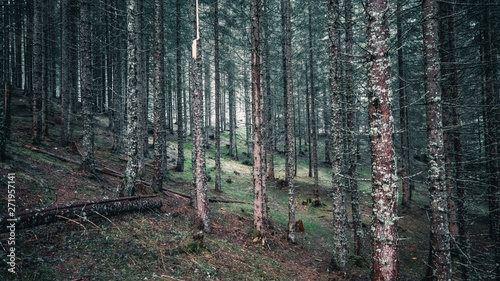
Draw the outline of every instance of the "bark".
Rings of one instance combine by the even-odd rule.
[[[201,89],[201,61],[200,63],[201,50],[198,46],[199,35],[198,22],[198,0],[191,0],[192,28],[192,37],[193,41],[192,50],[193,57],[191,74],[193,84],[192,91],[193,132],[192,136],[193,152],[193,158],[192,162],[193,168],[193,179],[196,192],[196,198],[197,220],[202,222],[204,232],[208,234],[211,230],[208,201],[207,195],[206,174],[205,151],[203,144],[203,124],[204,120],[203,111],[203,93]]]
[[[365,251],[364,238],[364,233],[362,219],[361,198],[357,180],[358,176],[357,170],[357,166],[359,154],[358,149],[358,142],[356,136],[356,96],[354,92],[352,55],[353,55],[352,49],[354,44],[353,33],[352,6],[351,1],[346,1],[344,9],[346,25],[345,36],[345,50],[346,54],[345,71],[345,88],[347,104],[347,136],[348,158],[348,188],[351,198],[351,203],[353,226],[354,254],[358,256],[363,256]]]
[[[263,55],[264,56],[262,68],[263,76],[263,92],[265,100],[264,107],[265,113],[266,127],[266,141],[265,150],[266,164],[267,178],[271,180],[275,179],[274,156],[275,139],[274,130],[275,118],[274,114],[275,102],[271,90],[271,78],[269,60],[270,62],[270,55],[269,44],[267,38],[270,33],[268,26],[268,10],[267,0],[264,0],[263,8],[265,13],[262,17],[262,30],[264,38],[262,43]]]
[[[91,48],[91,31],[90,2],[85,0],[81,3],[80,10],[80,29],[81,47],[80,51],[81,67],[81,84],[82,108],[83,130],[83,135],[82,146],[83,150],[82,157],[82,167],[91,172],[95,172],[95,162],[93,116],[94,99],[92,85],[92,71]]]
[[[60,142],[61,146],[66,146],[69,142],[71,138],[71,107],[70,109],[71,101],[71,97],[69,69],[70,67],[70,44],[69,35],[70,31],[69,18],[70,17],[69,0],[61,0],[61,50],[61,63],[60,84],[61,106],[61,119],[62,123],[61,127]]]
[[[252,81],[252,106],[253,152],[253,176],[254,198],[254,225],[257,230],[263,234],[265,225],[268,224],[267,201],[266,176],[265,153],[265,142],[264,109],[264,101],[262,91],[262,54],[261,12],[261,0],[251,0],[251,27]]]
[[[344,188],[341,176],[342,168],[342,157],[341,128],[342,124],[341,119],[340,89],[339,82],[339,59],[338,32],[339,24],[337,19],[339,15],[339,4],[338,0],[330,0],[328,4],[328,16],[329,52],[329,77],[331,100],[331,137],[332,181],[333,215],[333,243],[334,247],[332,255],[331,268],[343,270],[347,267],[348,254],[347,243],[347,216],[345,204],[345,195]]]
[[[369,133],[371,146],[373,215],[372,222],[372,243],[373,247],[372,262],[371,280],[398,280],[397,229],[397,218],[395,211],[397,179],[394,150],[392,117],[391,110],[391,100],[390,73],[388,57],[389,45],[389,32],[387,19],[388,5],[386,0],[372,0],[368,2],[367,11],[368,20],[367,38],[369,57],[368,69],[369,101]]]
[[[177,162],[176,169],[179,173],[184,171],[184,164],[185,160],[184,155],[184,128],[183,123],[185,118],[183,118],[183,107],[182,96],[183,96],[182,85],[181,44],[180,42],[181,38],[181,6],[182,0],[177,0],[176,3],[176,68],[176,83],[177,105],[177,138],[178,142],[177,157]]]
[[[228,92],[229,110],[229,119],[230,141],[229,154],[233,159],[238,160],[237,144],[236,131],[236,94],[234,82],[234,64],[231,60],[226,63],[227,73]]]
[[[427,136],[428,140],[428,155],[429,183],[431,214],[431,228],[429,262],[427,273],[427,280],[451,280],[452,274],[450,251],[450,240],[449,233],[447,197],[445,181],[444,149],[443,136],[442,109],[441,101],[442,97],[440,82],[441,75],[440,70],[440,60],[438,50],[437,3],[433,0],[425,0],[422,7],[423,11],[424,72],[425,82]]]
[[[243,74],[244,80],[243,84],[244,88],[244,99],[245,105],[244,103],[245,111],[245,122],[246,136],[247,152],[247,156],[248,158],[252,157],[253,152],[252,147],[253,149],[252,138],[252,124],[251,120],[252,116],[251,107],[251,103],[249,87],[248,83],[246,66],[246,62],[243,66]]]
[[[283,43],[283,59],[284,81],[284,94],[285,116],[285,136],[286,156],[285,179],[288,189],[288,227],[287,238],[293,243],[297,243],[295,235],[295,215],[294,182],[294,142],[294,131],[293,122],[294,118],[293,113],[293,102],[291,64],[291,43],[290,0],[282,0],[282,27],[284,32]]]
[[[7,80],[5,76],[6,71],[5,66],[7,64],[4,59],[5,53],[5,32],[4,26],[5,28],[4,20],[6,7],[0,7],[0,59],[0,77],[0,91],[3,91],[5,95],[0,95],[0,161],[5,161],[5,154],[7,142],[6,134],[4,124],[4,116],[5,112],[4,101],[4,96],[8,95],[7,93],[9,90],[8,84],[6,80]]]
[[[32,81],[33,99],[33,107],[32,111],[33,113],[32,136],[32,144],[41,144],[42,138],[42,98],[43,86],[42,75],[43,71],[42,56],[42,42],[43,36],[42,13],[43,13],[42,9],[43,3],[39,1],[35,1],[34,5],[33,24],[33,77]]]
[[[142,212],[149,209],[158,209],[162,207],[162,201],[151,196],[130,196],[113,199],[109,199],[83,202],[78,202],[67,205],[60,205],[37,210],[28,210],[15,213],[14,216],[15,222],[13,222],[11,214],[5,214],[0,216],[1,231],[5,232],[9,231],[8,226],[15,223],[15,229],[17,230],[66,220],[73,221],[73,219],[82,218],[87,221],[89,216],[100,216],[113,215],[125,212],[138,211]]]
[[[311,157],[313,170],[314,188],[314,194],[316,198],[319,198],[318,162],[317,149],[318,146],[317,141],[317,134],[316,111],[316,91],[314,81],[314,66],[312,30],[312,24],[311,5],[309,5],[308,21],[309,41],[309,53],[310,73],[310,77],[309,81],[310,85],[310,117],[312,142],[312,146]]]
[[[162,189],[164,174],[166,171],[166,166],[164,154],[166,143],[166,135],[165,108],[164,81],[164,74],[163,37],[163,0],[155,0],[154,7],[154,57],[154,111],[154,165],[153,186],[153,190],[157,192]]]
[[[221,122],[220,117],[220,80],[219,51],[219,31],[218,8],[218,0],[215,0],[214,3],[214,88],[215,110],[215,130],[214,128],[215,139],[215,191],[220,193],[221,189],[221,177],[220,173],[221,169],[220,154],[220,126]]]
[[[138,20],[139,9],[137,0],[127,0],[127,64],[128,72],[127,83],[127,92],[128,96],[127,103],[127,137],[128,141],[127,148],[127,154],[128,158],[127,165],[125,172],[125,176],[120,191],[120,196],[129,196],[134,194],[135,190],[135,186],[139,165],[139,160],[141,151],[139,145],[139,137],[140,139],[138,119],[139,95],[138,85],[141,86],[141,78],[139,64],[140,55],[139,53]]]
[[[112,99],[113,123],[113,146],[112,151],[119,153],[123,152],[124,148],[124,124],[125,114],[124,98],[122,88],[122,55],[121,48],[113,48],[112,54],[113,60],[112,69],[113,67],[112,76],[112,83],[113,81],[112,92],[113,97]],[[111,33],[112,39],[118,46],[122,45],[121,33],[115,28]],[[119,26],[121,17],[116,12],[113,17],[114,25]],[[119,9],[118,0],[112,0],[112,9]]]

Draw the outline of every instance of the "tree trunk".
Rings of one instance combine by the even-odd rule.
[[[395,213],[396,193],[396,183],[397,179],[394,150],[392,117],[391,110],[391,100],[390,73],[388,57],[389,45],[389,31],[387,19],[388,5],[386,0],[370,0],[367,7],[368,25],[367,34],[369,58],[368,70],[369,100],[369,133],[371,144],[373,217],[372,226],[373,262],[371,276],[371,280],[398,280],[397,231],[397,217]]]
[[[247,158],[251,158],[253,153],[252,134],[252,124],[251,120],[252,116],[251,107],[251,103],[250,94],[247,76],[247,68],[246,70],[247,65],[248,64],[244,63],[243,68],[243,79],[244,79],[243,83],[244,89],[244,99],[245,105],[244,103],[245,111],[245,124],[246,134],[247,154]]]
[[[214,3],[214,88],[215,110],[215,127],[214,131],[215,137],[215,192],[221,192],[221,178],[220,171],[221,173],[220,150],[220,126],[221,122],[220,117],[220,77],[219,54],[219,31],[218,8],[218,0],[215,0]]]
[[[80,29],[81,47],[80,51],[81,67],[81,85],[82,107],[83,131],[83,135],[82,146],[83,150],[82,157],[82,167],[91,172],[95,172],[95,162],[94,139],[93,116],[94,101],[92,83],[92,70],[91,47],[91,31],[90,2],[87,0],[81,1],[80,12]]]
[[[429,262],[427,273],[427,280],[451,280],[452,274],[450,251],[450,243],[448,219],[448,209],[445,176],[443,132],[441,94],[440,77],[440,61],[438,49],[437,3],[434,0],[424,0],[422,8],[423,13],[424,72],[425,82],[426,104],[426,115],[428,146],[428,155],[429,183],[431,214],[431,228]]]
[[[294,146],[293,105],[292,80],[291,67],[291,43],[290,0],[282,0],[282,16],[283,42],[282,40],[283,52],[284,90],[285,122],[285,143],[286,151],[285,156],[286,160],[285,169],[285,179],[288,189],[288,228],[287,237],[292,243],[296,243],[295,230],[295,210],[294,187]]]
[[[184,155],[184,133],[183,124],[184,120],[183,115],[183,105],[182,98],[183,94],[182,89],[182,84],[181,47],[181,29],[181,6],[182,0],[177,0],[176,3],[176,70],[177,68],[176,77],[177,111],[177,138],[178,142],[177,157],[177,162],[176,169],[179,173],[184,171],[184,164],[185,160]]]
[[[158,209],[162,207],[162,201],[151,196],[131,196],[113,199],[109,199],[87,202],[77,202],[69,205],[49,207],[38,210],[29,210],[15,213],[15,230],[47,224],[59,221],[69,220],[75,222],[71,219],[81,218],[85,221],[88,217],[97,215],[101,216],[112,215],[125,212],[136,211],[143,211],[149,209]],[[4,215],[0,217],[1,231],[5,232],[9,231],[8,226],[13,224],[9,219],[14,219],[9,215]]]
[[[137,0],[127,0],[127,69],[128,67],[127,92],[128,96],[127,103],[127,140],[128,138],[127,150],[128,160],[124,178],[120,192],[120,196],[130,196],[134,194],[135,190],[135,186],[139,165],[139,160],[141,149],[139,146],[139,140],[140,136],[138,126],[138,121],[139,94],[138,86],[142,85],[139,64],[140,55],[139,52],[138,19],[139,9]]]
[[[345,204],[345,196],[343,184],[341,176],[342,170],[342,155],[341,128],[342,124],[341,117],[340,91],[339,80],[339,59],[338,32],[339,24],[337,19],[339,12],[339,5],[338,0],[330,0],[328,4],[328,30],[330,43],[329,50],[329,77],[331,96],[331,137],[332,181],[333,217],[333,240],[334,248],[332,256],[331,265],[333,269],[337,269],[344,270],[347,265],[348,254],[347,250],[347,216]]]
[[[193,168],[193,179],[196,192],[196,199],[197,219],[199,223],[202,223],[204,232],[209,233],[211,229],[208,204],[206,180],[206,174],[205,151],[203,144],[203,124],[204,120],[203,111],[203,93],[201,89],[201,64],[200,62],[201,50],[198,46],[199,35],[198,6],[198,0],[191,0],[191,13],[192,37],[193,41],[192,48],[192,68],[191,72],[192,78],[192,97],[193,129],[192,127],[193,158],[192,162]]]
[[[36,145],[42,143],[42,98],[43,86],[42,75],[43,71],[42,56],[43,30],[42,19],[43,7],[43,3],[39,1],[35,1],[34,5],[33,24],[33,78],[32,82],[33,98],[33,113],[32,136],[32,144]],[[8,48],[4,49],[8,51]]]
[[[236,94],[234,82],[234,64],[231,60],[226,63],[227,70],[228,90],[229,112],[229,119],[230,141],[229,154],[233,159],[238,160],[237,146],[236,129]]]
[[[259,232],[263,233],[265,225],[268,224],[267,201],[266,176],[265,151],[265,142],[264,103],[262,91],[262,51],[261,20],[260,16],[261,10],[261,0],[251,0],[251,25],[252,83],[252,103],[253,147],[253,176],[254,198],[254,225]]]
[[[154,53],[153,57],[154,61],[154,139],[154,172],[152,184],[153,189],[156,193],[162,189],[164,174],[166,171],[166,163],[164,163],[164,155],[166,143],[166,137],[165,108],[164,81],[164,58],[163,51],[164,47],[163,20],[163,0],[155,0],[154,7]]]
[[[346,26],[345,35],[345,50],[346,54],[345,69],[345,89],[347,104],[347,136],[348,158],[348,182],[349,184],[348,191],[351,197],[351,203],[353,226],[354,254],[358,256],[363,256],[365,251],[364,240],[364,233],[362,219],[362,214],[360,192],[357,181],[358,175],[357,170],[357,166],[359,154],[358,149],[358,142],[356,136],[356,125],[357,121],[356,110],[357,99],[354,91],[352,58],[353,54],[352,50],[354,42],[353,35],[352,5],[351,1],[346,1],[344,6],[345,22]]]
[[[271,78],[269,61],[270,59],[270,53],[268,39],[270,33],[268,25],[268,5],[267,0],[264,0],[264,6],[263,4],[264,14],[262,17],[262,29],[264,39],[262,43],[263,54],[264,58],[262,67],[263,77],[263,93],[265,101],[264,106],[266,124],[269,124],[266,127],[265,155],[266,159],[266,164],[267,178],[271,180],[275,180],[274,155],[275,138],[274,131],[275,118],[274,115],[274,109],[275,103],[274,98],[271,92]]]
[[[113,123],[113,152],[121,153],[124,149],[124,105],[124,100],[122,88],[122,57],[121,48],[113,48],[112,55],[112,84],[112,93],[113,97],[112,99]],[[122,40],[119,31],[114,28],[111,32],[112,41],[120,47],[122,44]],[[113,15],[114,26],[120,26],[120,18],[117,12]],[[117,0],[112,0],[112,9],[119,9]]]
[[[61,60],[60,85],[61,107],[61,119],[62,123],[61,127],[60,142],[61,146],[66,146],[69,142],[71,138],[71,116],[70,112],[71,98],[71,93],[69,83],[70,54],[69,27],[70,10],[68,5],[70,0],[61,0],[60,6],[61,14]]]
[[[311,157],[313,170],[314,186],[314,194],[316,198],[319,198],[318,164],[317,147],[317,134],[316,111],[316,91],[314,81],[314,68],[312,36],[312,26],[311,3],[308,8],[309,9],[308,18],[309,44],[309,55],[310,73],[310,77],[309,81],[310,85],[310,119],[311,125],[312,147],[312,153]]]

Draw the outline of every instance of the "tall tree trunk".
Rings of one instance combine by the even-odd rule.
[[[43,32],[42,18],[43,8],[43,3],[36,0],[34,4],[33,25],[33,78],[32,82],[33,98],[33,106],[32,143],[35,145],[41,144],[42,140],[42,98],[43,86],[42,75],[43,71],[42,56]],[[8,73],[6,73],[7,78],[6,83],[9,81]],[[7,45],[5,49],[6,51],[9,49]]]
[[[262,54],[261,12],[261,0],[251,0],[251,24],[252,82],[252,114],[253,136],[253,175],[254,197],[254,225],[259,232],[263,233],[265,225],[268,223],[267,202],[266,172],[265,155],[265,140],[264,106],[264,101],[262,91]]]
[[[144,1],[138,2],[139,12],[137,16],[138,18],[138,30],[137,34],[138,38],[138,50],[139,58],[138,62],[139,66],[138,75],[142,77],[137,80],[137,85],[139,98],[138,103],[138,115],[137,115],[139,124],[138,129],[139,162],[138,175],[139,179],[144,179],[145,175],[145,158],[147,154],[148,146],[148,94],[149,96],[148,87],[148,65],[147,42],[148,38],[146,35],[146,26],[144,23]]]
[[[112,96],[113,94],[111,109],[113,112],[113,147],[112,151],[120,153],[124,150],[124,105],[124,100],[122,88],[122,53],[120,47],[112,49],[112,91]],[[118,46],[122,46],[122,38],[121,33],[115,27],[111,32],[111,40]],[[120,26],[120,17],[118,13],[114,13],[113,18],[114,26]],[[112,9],[119,9],[118,0],[112,0]]]
[[[139,144],[139,140],[140,136],[138,127],[139,123],[138,116],[139,98],[140,100],[138,86],[141,86],[141,78],[139,66],[139,58],[140,60],[139,47],[140,43],[138,33],[138,22],[139,8],[137,0],[127,0],[127,67],[128,71],[127,84],[127,137],[128,141],[127,148],[128,159],[125,174],[120,192],[120,196],[130,196],[134,194],[135,190],[135,186],[139,165],[139,159],[141,151]]]
[[[294,182],[294,129],[293,122],[294,118],[293,113],[292,73],[291,72],[291,43],[290,0],[282,0],[282,18],[283,40],[282,44],[283,48],[283,60],[284,82],[285,130],[286,163],[285,166],[285,181],[287,185],[289,198],[288,199],[288,228],[287,237],[292,243],[296,243],[295,230],[295,215]]]
[[[221,189],[221,178],[220,171],[221,173],[220,150],[220,132],[221,128],[220,111],[220,80],[219,51],[219,31],[218,8],[218,0],[215,0],[214,3],[214,88],[215,110],[215,127],[214,131],[215,137],[215,191],[220,193]]]
[[[69,35],[70,29],[69,21],[70,13],[69,0],[61,0],[60,4],[61,16],[61,58],[60,85],[61,107],[61,117],[62,123],[61,127],[60,142],[61,146],[66,146],[69,142],[71,138],[71,107],[70,109],[72,95],[69,83],[70,53],[70,45]]]
[[[267,0],[264,0],[263,9],[264,9],[264,13],[262,17],[262,28],[263,40],[262,44],[263,54],[263,63],[262,67],[263,77],[263,93],[265,101],[264,106],[266,124],[269,124],[266,127],[265,155],[266,159],[266,164],[267,178],[271,180],[275,180],[274,155],[275,140],[274,130],[275,118],[274,114],[275,102],[271,90],[270,57],[270,53],[268,39],[270,33],[268,25],[269,10]]]
[[[431,228],[429,262],[427,273],[427,280],[451,280],[452,274],[450,251],[450,239],[449,235],[447,193],[446,193],[444,153],[441,93],[440,79],[441,77],[438,47],[437,5],[434,0],[423,0],[423,14],[424,72],[425,82],[426,104],[426,115],[428,146],[428,155],[429,183],[431,214]]]
[[[311,3],[308,8],[308,20],[309,42],[309,53],[310,75],[309,84],[310,82],[310,119],[311,125],[312,147],[312,153],[311,157],[313,170],[314,186],[314,194],[316,198],[319,198],[318,162],[317,149],[318,144],[317,143],[316,103],[316,91],[314,81],[314,67],[312,35],[312,26]]]
[[[183,95],[182,86],[181,46],[181,13],[181,6],[182,0],[177,0],[176,3],[176,66],[177,70],[176,75],[177,112],[177,137],[178,141],[177,158],[177,162],[176,169],[179,173],[184,171],[184,164],[185,160],[184,155],[184,134],[183,123],[185,118],[183,118],[183,104],[182,99]]]
[[[191,0],[191,13],[192,37],[193,41],[192,48],[192,76],[193,89],[192,98],[193,126],[192,130],[193,156],[193,178],[196,191],[196,199],[197,219],[203,226],[203,230],[207,233],[211,231],[207,194],[206,177],[206,173],[205,152],[203,144],[203,124],[204,120],[203,111],[203,93],[201,90],[201,64],[200,62],[201,50],[198,46],[199,35],[198,6],[198,0]]]
[[[391,100],[390,73],[388,57],[389,45],[389,31],[387,19],[388,5],[386,0],[369,0],[367,8],[368,24],[367,35],[369,58],[368,70],[369,100],[369,133],[371,144],[373,216],[372,227],[373,262],[371,276],[371,280],[398,280],[397,229],[397,217],[395,213],[397,179],[394,150],[392,117],[391,110]]]
[[[332,166],[332,188],[333,210],[333,229],[334,227],[333,238],[334,248],[331,263],[331,268],[344,270],[347,265],[348,254],[347,243],[347,216],[345,204],[345,194],[341,176],[342,170],[342,141],[342,129],[340,96],[339,73],[339,57],[340,49],[338,45],[338,28],[339,4],[338,0],[330,0],[328,4],[328,31],[330,44],[329,49],[329,78],[331,98],[331,144],[332,148],[331,152]]]
[[[82,167],[89,170],[91,173],[95,171],[94,131],[93,120],[93,112],[94,102],[92,84],[92,69],[91,46],[91,32],[90,1],[86,0],[82,0],[80,8],[80,29],[81,47],[80,51],[81,67],[81,85],[82,107],[83,130],[82,151]]]
[[[356,123],[357,118],[356,113],[356,96],[354,92],[353,73],[353,68],[352,59],[353,53],[352,49],[354,44],[353,31],[352,6],[352,2],[347,0],[344,7],[345,23],[345,51],[346,55],[345,62],[345,89],[347,105],[347,136],[348,158],[348,181],[349,185],[348,190],[351,197],[351,203],[353,226],[354,253],[358,256],[363,256],[365,251],[364,240],[364,232],[363,228],[360,192],[357,180],[358,175],[357,171],[358,155],[358,142],[356,136]]]
[[[165,158],[163,154],[165,152],[166,140],[165,106],[164,81],[164,58],[163,51],[164,47],[163,20],[163,0],[155,0],[154,5],[154,42],[153,40],[154,53],[153,57],[154,61],[154,139],[154,172],[152,184],[153,190],[157,192],[162,189],[164,174],[166,171],[166,164],[164,161]]]
[[[251,159],[253,152],[252,147],[253,149],[252,138],[252,124],[251,120],[252,116],[251,107],[251,101],[250,96],[249,85],[247,77],[247,65],[245,62],[242,69],[244,82],[243,80],[244,91],[244,95],[245,119],[246,136],[247,152],[247,157]]]
[[[230,137],[230,141],[229,154],[233,159],[238,160],[237,146],[236,129],[236,93],[234,83],[234,64],[232,61],[228,61],[226,64],[228,72],[227,73],[228,90],[229,112],[229,121]]]

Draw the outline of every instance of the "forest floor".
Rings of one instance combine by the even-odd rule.
[[[194,242],[198,231],[194,227],[195,210],[190,207],[188,199],[162,193],[157,195],[163,203],[161,210],[149,210],[109,216],[91,216],[87,219],[63,220],[52,224],[15,230],[16,274],[8,273],[8,233],[0,233],[1,251],[0,280],[369,280],[370,267],[369,230],[371,212],[370,181],[360,181],[367,250],[363,257],[350,256],[349,273],[328,271],[332,249],[332,206],[328,194],[331,171],[325,166],[320,167],[321,205],[315,206],[307,200],[313,198],[313,183],[309,177],[306,157],[299,159],[296,180],[296,219],[303,221],[305,231],[298,233],[298,244],[291,244],[286,237],[288,191],[279,187],[279,181],[269,181],[269,211],[273,229],[269,231],[265,242],[255,241],[256,234],[253,228],[251,166],[244,165],[244,153],[237,162],[227,156],[227,133],[223,133],[222,185],[223,193],[213,193],[214,178],[213,144],[207,151],[207,171],[212,180],[208,182],[209,198],[229,199],[247,202],[247,204],[227,203],[211,203],[210,208],[213,231],[203,236],[203,245]],[[26,100],[15,98],[13,110],[11,140],[7,153],[10,159],[0,164],[1,180],[0,213],[7,213],[6,173],[15,173],[16,210],[34,209],[72,202],[116,197],[116,191],[121,182],[119,178],[101,174],[94,175],[81,171],[77,165],[29,150],[24,146],[31,145],[31,114]],[[399,227],[400,271],[403,280],[420,280],[424,275],[428,251],[428,224],[426,190],[417,188],[414,194],[414,204],[410,211],[401,211]],[[111,153],[112,140],[105,116],[95,116],[97,165],[123,172],[126,165],[125,156]],[[186,169],[181,173],[170,170],[164,188],[189,195],[191,183],[191,144],[189,139],[185,145]],[[81,158],[75,147],[62,147],[58,145],[60,120],[52,118],[49,123],[49,135],[39,148],[77,161]],[[176,137],[169,134],[169,168],[174,167],[176,156]],[[276,155],[277,178],[284,178],[284,155]],[[81,123],[74,126],[74,140],[81,141]],[[369,178],[369,168],[360,167],[360,177]],[[146,167],[145,180],[151,181],[152,168]],[[152,191],[142,184],[137,192],[147,194]],[[238,142],[240,151],[245,151],[243,138]]]

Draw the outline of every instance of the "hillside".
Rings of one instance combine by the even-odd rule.
[[[305,231],[298,234],[298,244],[294,245],[286,241],[287,191],[280,189],[277,182],[269,182],[269,208],[273,226],[264,242],[254,242],[255,234],[252,223],[252,198],[251,167],[230,159],[223,144],[222,174],[223,194],[213,193],[213,180],[209,182],[209,197],[243,201],[249,204],[227,203],[211,203],[210,208],[214,232],[200,236],[194,226],[195,211],[190,207],[188,199],[168,193],[157,194],[163,203],[161,210],[147,210],[110,216],[91,216],[72,220],[63,218],[59,222],[15,231],[16,275],[7,272],[8,233],[0,234],[3,252],[0,267],[0,279],[5,280],[368,280],[370,261],[368,253],[363,257],[350,257],[351,273],[345,277],[343,272],[328,272],[331,249],[331,205],[328,194],[328,184],[331,173],[327,167],[320,167],[321,203],[318,207],[308,203],[312,197],[312,181],[307,175],[307,159],[299,159],[296,181],[297,219],[303,220]],[[6,173],[15,173],[15,203],[18,210],[40,208],[72,202],[116,197],[116,189],[120,183],[119,178],[99,173],[95,175],[80,171],[78,166],[25,148],[30,144],[31,115],[27,110],[27,100],[23,97],[14,100],[12,134],[7,153],[10,159],[0,164],[2,187],[7,185]],[[415,204],[410,212],[403,212],[399,226],[400,240],[400,265],[403,280],[418,280],[423,276],[428,251],[426,203],[426,190],[416,190]],[[110,153],[111,142],[105,117],[95,116],[98,166],[124,172],[124,156]],[[49,134],[40,149],[78,161],[80,157],[75,147],[59,147],[58,142],[59,127],[57,118],[51,118]],[[190,142],[186,146],[186,173],[169,172],[169,179],[163,188],[189,195],[190,181]],[[360,182],[363,193],[364,224],[370,225],[370,210],[369,181]],[[169,168],[175,164],[175,136],[169,135]],[[213,179],[213,153],[210,148],[207,152],[207,170]],[[278,154],[277,161],[277,178],[284,175],[284,161]],[[7,191],[1,194],[0,214],[7,211]],[[74,140],[81,140],[81,124],[75,124]],[[150,189],[145,185],[138,185],[139,193],[150,194]],[[151,180],[152,170],[147,166],[145,182]],[[367,168],[361,168],[361,177],[369,178]],[[366,245],[370,241],[367,234]],[[369,226],[365,230],[369,235]]]

